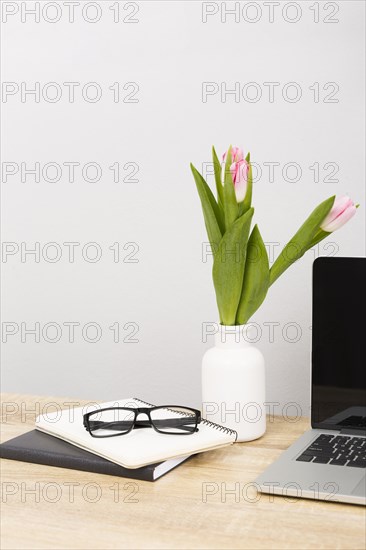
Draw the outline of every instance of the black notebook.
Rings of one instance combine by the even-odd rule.
[[[12,439],[0,445],[0,454],[1,458],[78,470],[148,481],[154,481],[189,458],[188,456],[173,459],[133,469],[126,468],[59,439],[36,430],[31,431]]]

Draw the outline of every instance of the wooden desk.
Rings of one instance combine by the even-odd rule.
[[[305,418],[293,423],[278,417],[268,424],[267,434],[260,440],[198,455],[154,483],[137,481],[7,460],[1,460],[2,482],[2,549],[29,549],[161,549],[222,549],[270,549],[343,549],[352,550],[365,548],[366,523],[365,509],[358,506],[298,499],[295,503],[282,498],[256,494],[250,483],[296,438],[309,427]],[[3,396],[3,421],[1,435],[2,442],[32,429],[35,413],[26,412],[31,409],[43,412],[46,403],[55,402],[64,408],[66,402],[75,400],[8,394]]]

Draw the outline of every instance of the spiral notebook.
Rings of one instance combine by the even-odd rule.
[[[150,428],[135,429],[128,433],[117,437],[101,438],[92,438],[83,425],[83,413],[92,411],[92,407],[85,408],[81,407],[71,410],[59,411],[38,416],[36,420],[36,429],[56,437],[126,468],[140,468],[146,465],[215,449],[234,443],[237,438],[237,432],[206,420],[202,420],[197,432],[186,436],[161,434]],[[151,404],[136,398],[130,398],[101,404],[94,409],[113,407],[153,407]]]

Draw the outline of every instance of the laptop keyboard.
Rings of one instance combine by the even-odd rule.
[[[358,437],[338,435],[321,434],[317,439],[313,441],[309,447],[296,459],[297,461],[318,463],[361,468],[366,468],[366,437]]]

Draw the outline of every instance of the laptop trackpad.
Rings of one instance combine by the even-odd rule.
[[[365,496],[366,492],[366,474],[360,481],[357,485],[352,491],[352,495],[359,496]]]

